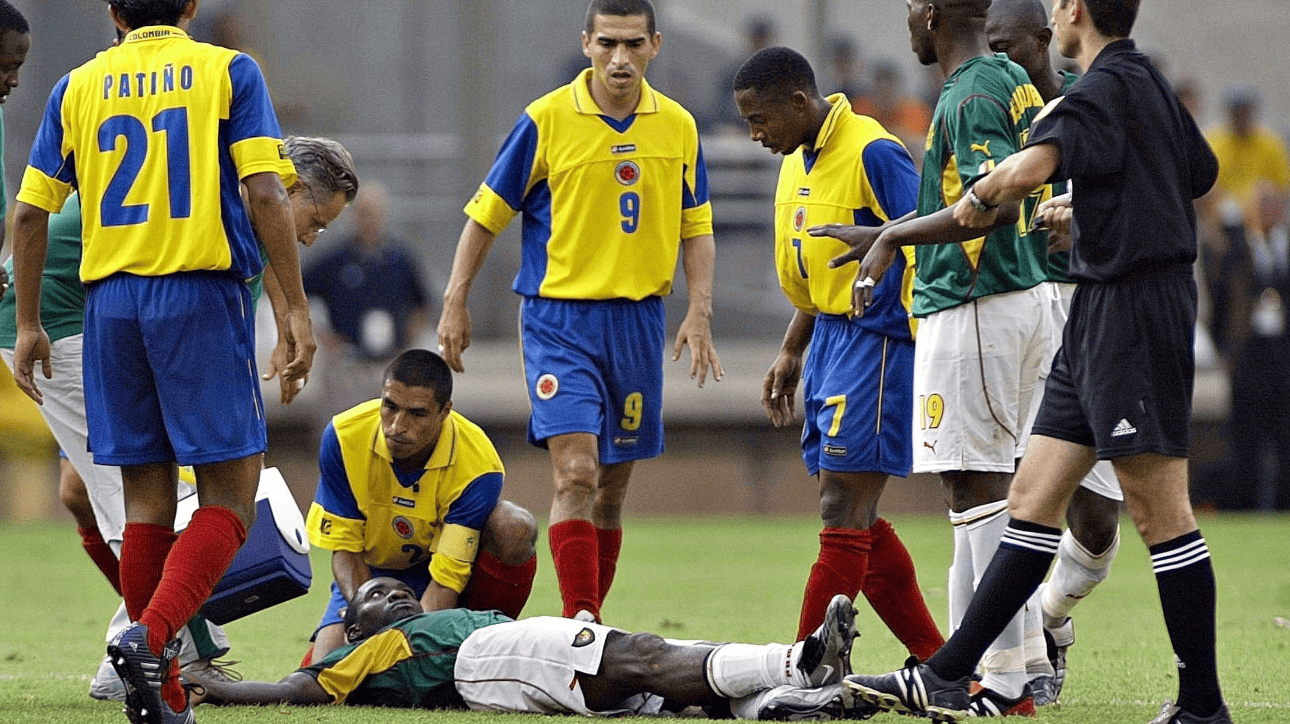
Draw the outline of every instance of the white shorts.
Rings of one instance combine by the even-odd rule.
[[[914,472],[974,471],[1012,473],[1028,442],[1029,426],[1023,423],[1028,419],[1043,365],[1049,365],[1062,331],[1053,318],[1057,291],[1050,285],[1042,284],[1027,290],[989,296],[930,315],[920,322],[915,352],[914,389]]]
[[[1069,316],[1069,311],[1076,284],[1070,283],[1044,282],[1054,288],[1056,300],[1053,311],[1053,316],[1058,332],[1052,348],[1046,356],[1041,369],[1040,379],[1035,389],[1035,395],[1031,403],[1025,429],[1029,431],[1035,421],[1043,394],[1045,380],[1049,376],[1053,359],[1061,345],[1061,331],[1064,327]],[[1123,494],[1114,473],[1113,464],[1108,460],[1099,460],[1081,482],[1081,487],[1104,497],[1123,502]]]
[[[661,696],[636,695],[622,702],[619,709],[608,711],[588,710],[577,675],[594,675],[599,671],[605,643],[611,632],[627,633],[618,629],[598,624],[557,617],[536,617],[520,621],[489,626],[474,632],[460,645],[454,669],[455,687],[471,710],[548,714],[611,715],[644,715],[658,712],[662,704]]]
[[[52,342],[50,359],[53,377],[47,380],[38,372],[36,378],[44,396],[40,411],[60,447],[83,480],[102,536],[118,554],[125,524],[125,514],[121,474],[119,467],[94,464],[88,449],[88,435],[84,397],[82,351],[83,335],[77,334]],[[12,370],[14,361],[14,349],[0,349],[5,362]]]

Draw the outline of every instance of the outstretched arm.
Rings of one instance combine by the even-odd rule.
[[[188,682],[200,686],[190,696],[190,701],[195,705],[200,703],[242,705],[267,705],[283,703],[303,705],[329,704],[333,702],[332,696],[326,692],[313,676],[297,671],[276,683],[253,681],[231,681],[208,678],[201,674],[187,673],[183,675]]]

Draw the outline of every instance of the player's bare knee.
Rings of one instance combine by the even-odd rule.
[[[538,530],[536,519],[530,511],[509,501],[499,501],[487,521],[481,537],[481,549],[490,553],[507,565],[520,565],[534,556]]]
[[[670,665],[669,657],[674,647],[656,634],[645,632],[636,632],[616,638],[616,647],[623,652],[623,656],[617,656],[616,675],[621,682],[635,689],[643,690],[658,674]]]

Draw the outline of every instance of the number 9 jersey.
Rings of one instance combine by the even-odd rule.
[[[229,271],[243,279],[256,275],[263,265],[240,193],[240,180],[256,173],[276,172],[288,187],[296,180],[261,72],[250,56],[190,39],[181,29],[168,26],[150,26],[131,31],[119,46],[102,52],[61,79],[52,91],[17,199],[50,212],[57,212],[74,189],[81,191],[84,241],[81,278],[86,284],[120,272],[149,277],[199,270]]]
[[[496,235],[517,212],[523,212],[521,267],[512,288],[523,296],[573,300],[640,299],[670,292],[681,240],[713,233],[707,177],[695,124],[689,112],[642,81],[641,97],[635,112],[621,122],[601,114],[588,89],[590,67],[568,84],[531,103],[508,136],[487,178],[464,210],[468,216]]]

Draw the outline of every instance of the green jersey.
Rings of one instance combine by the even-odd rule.
[[[454,687],[454,668],[459,647],[472,632],[485,627],[513,620],[496,611],[477,612],[465,609],[448,609],[415,615],[392,624],[357,644],[343,646],[329,653],[323,660],[299,671],[314,677],[335,703],[408,708],[465,708]]]
[[[1070,256],[1069,252],[1059,252],[1048,255],[1047,277],[1048,281],[1063,283],[1075,283],[1069,274],[1069,264]],[[1041,203],[1049,198],[1062,195],[1068,191],[1066,180],[1050,185],[1051,193],[1046,195],[1041,199]],[[1064,94],[1079,79],[1078,75],[1064,71],[1059,71],[1063,77],[1062,93]],[[1046,238],[1046,232],[1042,232]]]
[[[41,307],[41,320],[51,342],[82,333],[86,292],[79,275],[81,259],[81,219],[79,194],[72,194],[59,213],[50,216],[48,231],[48,244],[42,282]],[[13,348],[16,343],[15,293],[12,285],[0,299],[0,348]],[[4,265],[12,280],[13,262],[10,258]]]
[[[929,131],[921,178],[917,212],[924,217],[956,203],[970,184],[1024,144],[1030,123],[1045,104],[1023,69],[1001,54],[970,59],[953,72],[944,84]],[[987,236],[960,243],[916,246],[916,274],[912,312],[918,318],[986,296],[1027,289],[1045,281],[1047,270],[1046,238],[1026,233],[1041,193],[1036,192],[1023,203],[1021,216],[1016,225],[995,230]]]

